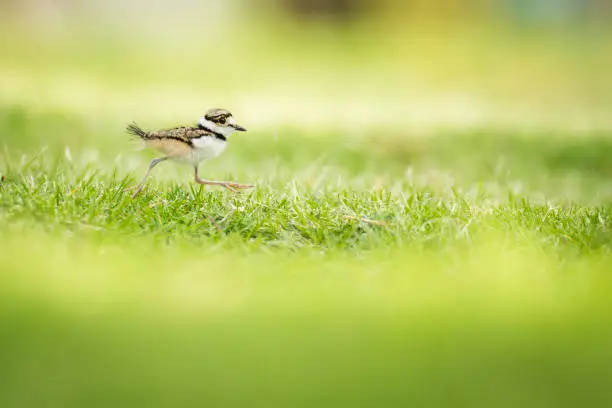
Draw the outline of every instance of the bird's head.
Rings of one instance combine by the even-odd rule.
[[[204,116],[199,120],[198,125],[203,128],[226,136],[230,135],[235,131],[247,131],[244,127],[238,125],[230,112],[224,109],[218,109],[217,108],[208,110]]]

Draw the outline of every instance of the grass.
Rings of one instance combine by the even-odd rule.
[[[199,31],[156,42],[117,30],[113,35],[66,25],[48,37],[7,25],[0,61],[0,407],[47,406],[394,406],[517,407],[611,405],[610,259],[612,246],[612,142],[609,131],[609,42],[605,33],[506,32],[494,27],[461,27],[435,31],[401,23],[326,29],[326,25],[239,26],[213,53],[222,64],[211,64]],[[164,162],[157,168],[143,193],[135,200],[122,190],[140,179],[153,153],[134,151],[123,129],[132,119],[149,128],[193,120],[193,113],[210,106],[230,106],[250,132],[233,137],[225,155],[201,167],[203,177],[253,183],[258,187],[241,195],[193,184],[191,170]],[[174,64],[189,55],[190,64]]]
[[[104,406],[120,404],[159,406],[191,405],[234,406],[391,405],[518,406],[571,406],[588,401],[600,406],[612,401],[607,385],[611,368],[608,289],[612,286],[608,271],[611,236],[609,166],[612,144],[606,134],[518,134],[484,130],[419,138],[368,133],[356,138],[337,132],[312,137],[293,129],[234,137],[226,155],[202,167],[207,176],[257,183],[253,193],[237,194],[193,185],[189,168],[161,164],[144,193],[135,200],[121,190],[138,180],[151,154],[133,151],[121,131],[110,133],[115,124],[93,127],[73,116],[37,113],[14,107],[5,109],[0,126],[7,139],[0,164],[0,265],[3,295],[0,302],[2,361],[0,399],[2,406]],[[48,147],[41,149],[32,123],[46,122]],[[65,136],[79,133],[80,139],[67,148]]]
[[[482,132],[457,136],[443,135],[425,140],[398,139],[378,140],[374,135],[358,139],[324,136],[313,139],[288,131],[279,139],[256,135],[235,137],[227,157],[203,166],[203,172],[213,178],[255,182],[258,187],[251,193],[234,195],[218,189],[199,187],[192,182],[191,170],[164,163],[156,171],[162,182],[151,181],[144,193],[134,201],[122,189],[134,183],[146,167],[147,155],[131,151],[126,139],[122,144],[126,150],[122,156],[113,155],[112,149],[73,151],[50,146],[47,151],[18,155],[9,148],[5,151],[5,179],[2,185],[3,218],[10,225],[17,220],[23,225],[43,223],[48,230],[91,230],[103,234],[156,237],[156,239],[213,244],[234,236],[247,247],[318,248],[325,251],[374,249],[379,247],[413,245],[441,248],[450,243],[469,243],[470,235],[492,231],[514,237],[533,233],[529,241],[547,242],[552,250],[574,252],[608,250],[610,185],[608,179],[612,170],[607,160],[612,151],[612,145],[604,134],[558,143],[561,137],[547,134],[520,137]],[[27,130],[20,143],[28,147]],[[61,122],[65,129],[70,129],[63,118]]]

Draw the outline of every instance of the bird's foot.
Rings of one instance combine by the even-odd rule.
[[[142,185],[137,185],[127,188],[124,189],[123,192],[128,192],[134,190],[135,190],[132,196],[133,199],[142,191],[144,186]]]
[[[221,186],[235,193],[239,193],[239,190],[253,188],[255,185],[249,185],[237,183],[236,182],[218,181],[205,180],[197,178],[195,180],[198,184],[209,185],[214,185]]]
[[[220,185],[231,191],[235,193],[241,192],[239,190],[254,188],[254,185],[250,185],[242,184],[231,182],[225,182]]]

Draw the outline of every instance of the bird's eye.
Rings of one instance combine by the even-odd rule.
[[[227,118],[223,117],[219,119],[219,123],[223,125],[226,123],[226,119]]]

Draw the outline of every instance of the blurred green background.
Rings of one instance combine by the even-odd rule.
[[[0,407],[141,406],[425,406],[482,407],[610,406],[612,366],[609,293],[612,244],[612,137],[612,4],[605,0],[260,0],[154,1],[0,0],[0,267]],[[194,123],[210,107],[226,107],[249,132],[235,137],[224,156],[204,166],[210,178],[233,178],[259,185],[254,195],[243,197],[192,187],[189,168],[161,167],[142,198],[132,201],[120,191],[142,173],[153,154],[135,152],[123,129],[132,120],[149,129]]]
[[[131,120],[151,116],[163,121],[192,121],[208,106],[229,106],[252,127],[272,129],[282,124],[333,127],[356,133],[365,126],[401,126],[415,131],[444,127],[469,127],[482,126],[605,129],[609,126],[612,89],[608,77],[612,63],[609,35],[610,7],[606,1],[550,0],[518,1],[351,1],[347,0],[293,1],[195,1],[106,3],[93,1],[2,1],[2,105],[25,104],[32,108],[82,114],[101,119]]]

